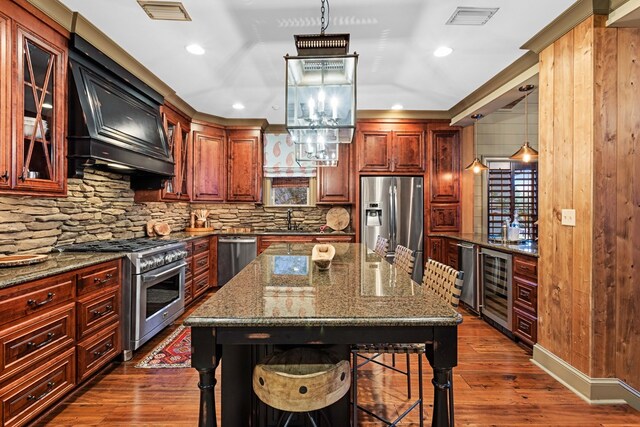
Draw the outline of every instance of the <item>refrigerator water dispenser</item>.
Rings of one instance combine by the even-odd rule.
[[[377,227],[382,226],[382,209],[378,203],[368,203],[366,209],[365,216],[366,214],[366,226],[370,226]]]

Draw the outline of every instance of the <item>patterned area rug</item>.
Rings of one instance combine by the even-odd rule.
[[[134,367],[139,368],[191,368],[191,351],[190,353],[191,339],[190,328],[180,325],[173,333],[157,346]]]

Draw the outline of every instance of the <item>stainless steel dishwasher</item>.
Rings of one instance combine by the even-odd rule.
[[[471,310],[479,314],[480,310],[479,303],[479,291],[477,271],[477,260],[478,254],[476,245],[470,243],[462,242],[457,245],[460,249],[460,270],[464,272],[463,279],[463,285],[460,299]]]
[[[218,259],[217,263],[218,271],[218,286],[224,285],[239,272],[257,256],[257,238],[245,236],[227,236],[218,238],[218,251],[217,255]]]

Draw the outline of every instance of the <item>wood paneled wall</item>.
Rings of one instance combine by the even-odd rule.
[[[539,255],[539,341],[541,345],[591,377],[617,377],[640,390],[640,370],[636,367],[640,356],[640,222],[640,150],[637,142],[640,131],[640,30],[605,28],[605,18],[594,15],[540,53],[539,180]],[[561,209],[576,210],[576,227],[561,226]]]

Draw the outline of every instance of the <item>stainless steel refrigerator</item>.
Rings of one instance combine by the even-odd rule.
[[[412,276],[416,282],[421,282],[423,270],[423,214],[423,177],[387,176],[378,176],[376,177],[362,177],[360,182],[361,242],[373,251],[378,234],[390,240],[387,258],[392,263],[396,245],[400,244],[415,252],[416,262]]]

